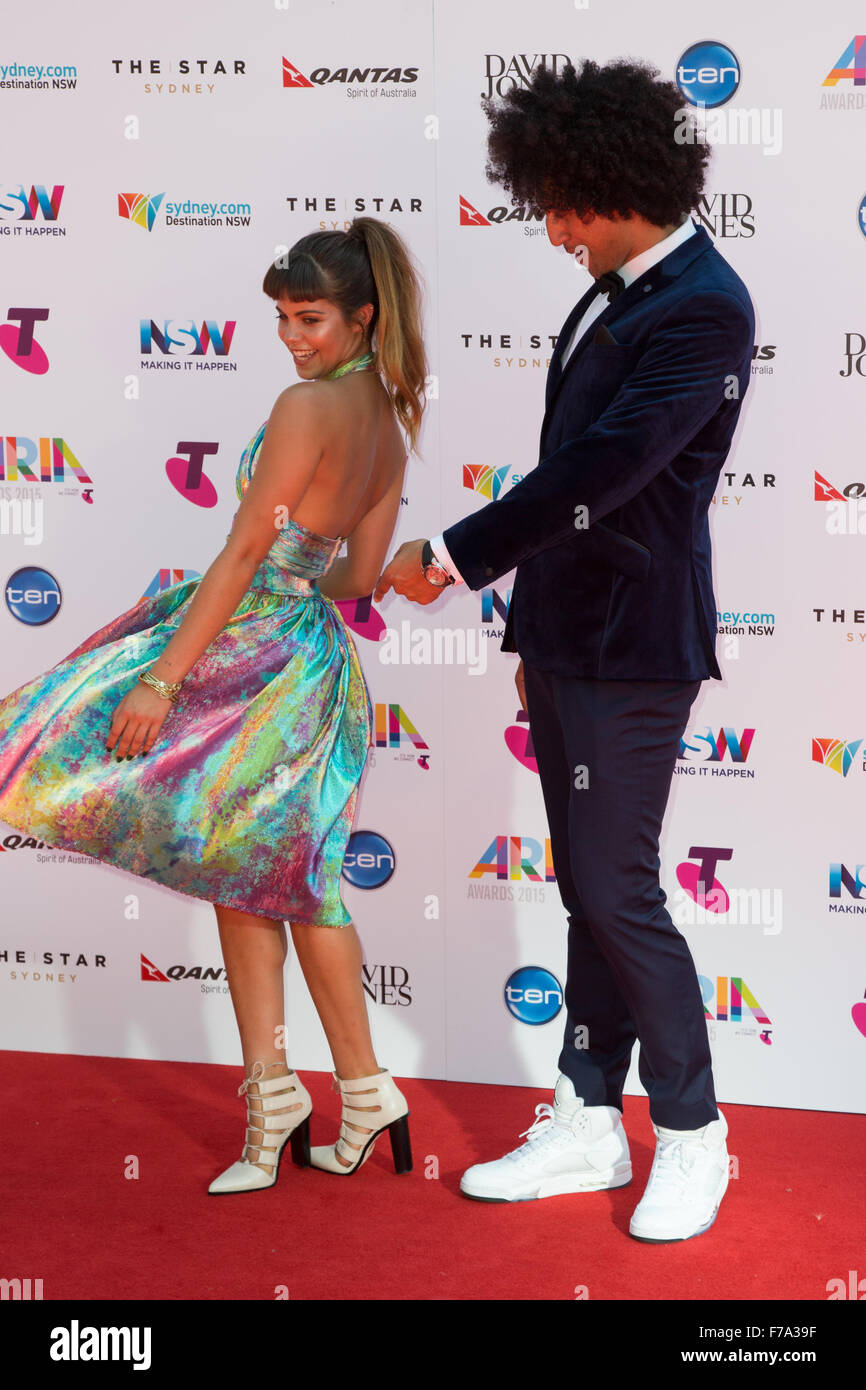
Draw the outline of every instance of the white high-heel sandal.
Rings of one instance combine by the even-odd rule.
[[[386,1068],[372,1076],[342,1080],[333,1074],[342,1096],[342,1110],[340,1135],[335,1145],[313,1147],[310,1151],[310,1162],[313,1167],[333,1173],[348,1175],[358,1170],[371,1154],[377,1139],[386,1129],[389,1133],[395,1170],[399,1174],[411,1171],[412,1162],[408,1123],[409,1109],[405,1098],[397,1087]],[[373,1132],[366,1134],[350,1127],[353,1124]],[[340,1158],[351,1160],[348,1164],[340,1162]]]
[[[266,1080],[262,1079],[267,1066],[285,1065],[281,1063],[266,1064],[257,1060],[251,1073],[238,1089],[238,1096],[247,1095],[247,1128],[242,1156],[211,1183],[207,1191],[214,1195],[261,1190],[273,1186],[277,1179],[280,1161],[286,1141],[290,1140],[293,1161],[299,1166],[310,1165],[309,1118],[312,1111],[312,1099],[295,1072]],[[257,1131],[261,1132],[263,1143],[250,1143],[249,1135]],[[273,1169],[270,1175],[258,1167],[258,1163],[265,1163]],[[258,1087],[258,1095],[250,1095],[249,1088],[254,1082]],[[275,1145],[265,1145],[265,1138],[276,1139]],[[285,1108],[300,1102],[300,1108],[292,1111]],[[259,1102],[260,1109],[252,1109],[255,1101]],[[283,1114],[270,1113],[282,1110]]]

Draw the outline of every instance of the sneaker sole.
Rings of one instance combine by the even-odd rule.
[[[701,1228],[684,1236],[654,1237],[639,1235],[629,1229],[629,1235],[634,1239],[644,1243],[664,1244],[682,1242],[696,1237],[710,1229],[716,1219],[718,1212],[718,1207],[710,1220]]]
[[[710,1219],[698,1229],[684,1236],[672,1236],[666,1237],[641,1235],[637,1234],[629,1226],[629,1234],[632,1238],[645,1243],[676,1243],[696,1237],[710,1229],[716,1220],[721,1203],[727,1189],[726,1183]]]
[[[563,1175],[558,1178],[550,1178],[540,1183],[535,1190],[519,1193],[512,1196],[494,1196],[468,1190],[461,1182],[460,1191],[463,1196],[473,1200],[491,1203],[502,1203],[526,1201],[556,1196],[613,1189],[631,1184],[632,1178],[631,1164],[626,1170],[613,1170],[592,1180],[588,1179],[582,1181],[572,1175]]]

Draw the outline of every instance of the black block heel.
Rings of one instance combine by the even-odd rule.
[[[395,1169],[395,1173],[399,1174],[411,1172],[413,1167],[408,1123],[409,1111],[407,1114],[392,1122],[388,1127]]]
[[[290,1141],[293,1163],[302,1167],[311,1165],[310,1152],[310,1118],[309,1116],[290,1134]]]

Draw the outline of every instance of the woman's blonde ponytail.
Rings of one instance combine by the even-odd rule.
[[[364,241],[379,299],[375,324],[377,364],[391,396],[395,412],[409,439],[411,447],[415,448],[426,401],[425,391],[427,368],[421,328],[421,292],[418,274],[405,243],[386,223],[374,218],[363,217],[354,219],[347,236]]]

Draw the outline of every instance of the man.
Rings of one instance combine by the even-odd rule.
[[[568,917],[567,1020],[552,1108],[544,1107],[522,1147],[464,1173],[460,1190],[480,1201],[522,1200],[620,1186],[632,1180],[629,1150],[621,1120],[622,1090],[635,1040],[657,1143],[650,1179],[629,1226],[634,1238],[663,1243],[697,1236],[713,1223],[728,1182],[727,1125],[716,1106],[703,1006],[692,956],[668,914],[659,880],[658,840],[682,733],[703,679],[718,677],[708,511],[750,377],[755,318],[747,289],[689,215],[702,190],[708,151],[701,143],[678,142],[680,94],[645,64],[620,61],[601,67],[589,61],[556,75],[538,70],[530,86],[484,106],[490,121],[488,174],[522,202],[545,210],[549,240],[581,258],[596,282],[566,318],[550,364],[538,465],[503,497],[429,540],[404,544],[379,579],[377,599],[389,588],[424,604],[458,581],[478,590],[517,566],[503,649],[519,651],[518,686],[528,714],[549,824],[556,878]]]

